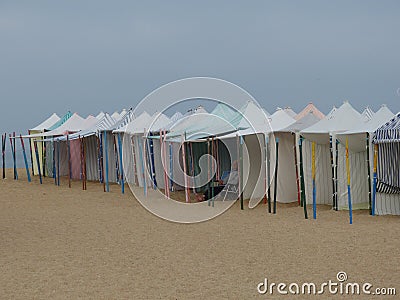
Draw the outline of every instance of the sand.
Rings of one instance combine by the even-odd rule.
[[[118,185],[111,185],[111,193],[104,193],[100,183],[88,183],[88,190],[82,191],[81,182],[73,182],[71,190],[64,179],[59,188],[47,177],[41,186],[36,176],[31,184],[27,182],[22,169],[19,181],[13,180],[9,169],[8,179],[0,180],[0,294],[2,299],[50,298],[135,299],[269,299],[277,298],[290,299],[294,296],[258,295],[257,284],[267,277],[269,281],[291,283],[335,281],[338,271],[345,271],[352,282],[370,282],[379,287],[395,287],[400,294],[400,243],[399,234],[400,218],[396,216],[369,216],[367,211],[355,211],[353,225],[348,225],[348,212],[334,212],[327,206],[318,206],[318,220],[304,220],[302,210],[296,204],[278,205],[277,215],[269,215],[264,204],[252,210],[246,209],[242,211],[237,203],[226,212],[213,220],[197,224],[177,224],[160,219],[147,211],[135,200],[128,187],[123,196]],[[313,298],[322,299],[337,299],[341,297],[325,294]],[[371,300],[372,296],[359,295],[352,298]],[[296,296],[295,299],[308,299],[310,296]],[[382,299],[395,299],[392,295]]]

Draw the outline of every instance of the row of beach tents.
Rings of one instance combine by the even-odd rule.
[[[191,192],[199,194],[200,188],[190,188],[189,180],[210,181],[219,179],[231,169],[233,160],[238,160],[240,177],[237,198],[249,200],[249,207],[254,208],[263,198],[270,210],[276,211],[276,202],[287,203],[296,202],[304,208],[304,215],[308,217],[306,204],[312,204],[313,218],[317,216],[317,204],[331,205],[334,210],[348,210],[351,223],[353,209],[369,209],[372,215],[400,214],[400,113],[394,115],[385,104],[375,113],[368,107],[361,113],[345,102],[325,115],[310,102],[300,113],[295,113],[291,108],[277,109],[272,115],[253,101],[248,101],[239,111],[220,101],[210,113],[200,106],[183,114],[178,112],[169,117],[162,113],[150,114],[144,111],[137,115],[130,109],[112,114],[104,113],[83,118],[76,113],[67,112],[62,118],[54,114],[22,136],[11,136],[10,141],[15,165],[15,144],[19,141],[29,141],[24,158],[29,180],[30,174],[39,176],[41,183],[43,176],[54,178],[55,184],[60,184],[60,177],[68,177],[70,184],[73,179],[82,180],[84,189],[88,180],[103,182],[105,192],[110,190],[109,183],[120,183],[122,192],[126,183],[142,187],[144,192],[150,188],[161,188],[167,196],[173,191],[184,190],[187,203]],[[201,158],[205,154],[214,158],[215,164],[208,162],[208,172],[202,172]],[[2,137],[4,151],[6,136]],[[14,166],[14,179],[18,170]]]

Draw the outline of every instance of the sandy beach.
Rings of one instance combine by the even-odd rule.
[[[8,178],[0,181],[0,294],[2,299],[61,299],[65,298],[120,299],[252,299],[294,298],[289,295],[258,295],[257,285],[267,277],[269,281],[290,283],[312,282],[319,283],[329,280],[336,280],[336,274],[340,271],[347,272],[349,282],[368,282],[381,287],[395,287],[400,293],[399,217],[393,216],[372,217],[365,211],[354,211],[354,225],[348,225],[348,213],[344,211],[336,212],[325,206],[318,206],[318,220],[304,220],[302,209],[295,204],[278,205],[277,215],[268,214],[264,204],[252,210],[246,209],[242,211],[237,203],[222,215],[212,220],[197,224],[177,224],[163,220],[151,214],[136,201],[129,189],[122,195],[118,185],[111,185],[109,193],[104,193],[102,184],[89,182],[85,192],[80,182],[73,182],[71,190],[64,179],[59,187],[48,177],[41,186],[36,176],[30,184],[26,180],[25,170],[19,170],[20,180],[13,180],[11,170],[8,170]],[[342,296],[325,294],[313,298],[336,299]],[[359,295],[353,299],[369,299],[378,297]],[[309,299],[308,295],[298,295],[297,299]],[[395,299],[394,295],[382,297],[384,299]],[[308,210],[311,216],[311,206]]]

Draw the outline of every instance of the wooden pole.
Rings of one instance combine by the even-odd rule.
[[[71,187],[71,159],[70,146],[69,135],[67,135],[67,149],[68,165],[68,183],[70,189]]]
[[[368,185],[368,189],[369,207],[370,215],[372,215],[372,195],[371,190],[372,192],[371,181],[371,170],[370,151],[370,137],[369,133],[367,133],[366,142],[367,168],[368,168],[367,173]]]
[[[16,158],[15,149],[13,141],[13,136],[10,134],[9,136],[10,144],[12,152],[13,162],[13,172],[14,180],[16,180],[18,179],[18,175],[16,165]]]
[[[268,182],[267,188],[268,186],[267,192],[268,210],[269,214],[270,213],[272,212],[271,193],[271,180],[270,167],[271,169],[270,162],[270,147],[269,138],[267,135],[266,139],[267,145],[267,150],[266,148],[267,154],[267,184]]]
[[[119,133],[117,134],[119,150],[120,166],[120,179],[121,189],[121,193],[124,194],[124,179],[123,162],[123,156],[122,158],[123,153],[122,146],[121,133]]]
[[[83,152],[83,163],[84,179],[84,189],[87,190],[87,174],[86,161],[86,157],[85,140],[82,136],[82,140],[83,146],[82,144]]]
[[[351,225],[353,223],[352,218],[353,218],[352,213],[352,207],[351,192],[351,188],[350,183],[351,185],[350,178],[351,177],[350,170],[349,155],[348,138],[346,138],[346,161],[347,179],[348,198],[349,217],[349,221]]]
[[[7,138],[6,132],[3,136],[2,134],[2,170],[3,170],[2,174],[2,178],[4,179],[6,178],[5,167],[5,158],[6,142],[6,136]]]
[[[186,147],[184,137],[182,134],[182,156],[183,160],[184,174],[185,192],[185,198],[187,204],[189,201],[188,187],[187,176],[186,158]]]
[[[239,152],[239,160],[238,167],[239,173],[238,171],[239,176],[239,180],[241,188],[239,191],[240,191],[240,204],[241,210],[244,210],[243,187],[243,145],[244,141],[243,136],[240,136],[239,139],[240,143]]]
[[[372,203],[371,207],[372,215],[373,217],[375,214],[376,198],[377,180],[377,173],[378,155],[378,145],[376,144],[374,144],[374,163],[373,182],[373,190],[372,199]]]
[[[107,132],[105,131],[104,131],[103,134],[104,149],[105,157],[105,180],[106,192],[109,192],[109,175],[108,177],[109,171],[108,153]]]
[[[276,205],[277,199],[277,188],[278,176],[279,158],[279,138],[276,138],[276,151],[275,166],[274,185],[274,197],[273,210],[273,214],[276,214],[276,209],[277,203]]]
[[[312,175],[313,193],[313,219],[316,219],[317,215],[316,208],[316,180],[315,182],[316,174],[315,155],[315,142],[312,142]]]
[[[60,186],[60,142],[61,141],[57,140],[57,185]]]
[[[148,170],[147,165],[147,153],[146,140],[144,136],[143,139],[143,171],[144,189],[144,195],[147,196],[147,174]],[[146,132],[146,129],[144,129],[144,132]]]
[[[299,145],[300,163],[300,176],[301,194],[301,200],[304,211],[305,220],[306,219],[308,219],[308,215],[306,206],[305,187],[304,177],[303,164],[302,144],[303,139],[304,138],[300,137],[299,141]]]
[[[55,185],[57,185],[56,167],[55,153],[56,153],[55,147],[55,143],[54,138],[53,136],[52,144],[52,148],[53,152],[52,150],[53,167],[53,177]]]
[[[31,178],[29,168],[26,154],[25,149],[24,143],[21,133],[20,135],[20,139],[23,152],[23,154],[25,165],[27,176],[28,182],[31,182]]]
[[[298,167],[296,145],[296,138],[294,135],[295,140],[294,147],[293,146],[294,153],[295,165],[296,181],[297,187],[298,205],[301,205],[301,195],[300,184],[300,180],[299,176]]]
[[[40,181],[40,184],[42,184],[42,177],[40,168],[39,155],[37,147],[37,141],[33,140],[35,152],[37,164],[38,169],[38,173]]]

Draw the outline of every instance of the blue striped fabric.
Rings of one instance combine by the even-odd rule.
[[[399,113],[374,132],[373,143],[378,145],[378,155],[377,178],[377,192],[388,194],[400,194],[400,113]]]
[[[382,143],[387,143],[400,142],[400,112],[390,120],[380,127],[374,132],[373,143],[377,144]]]

